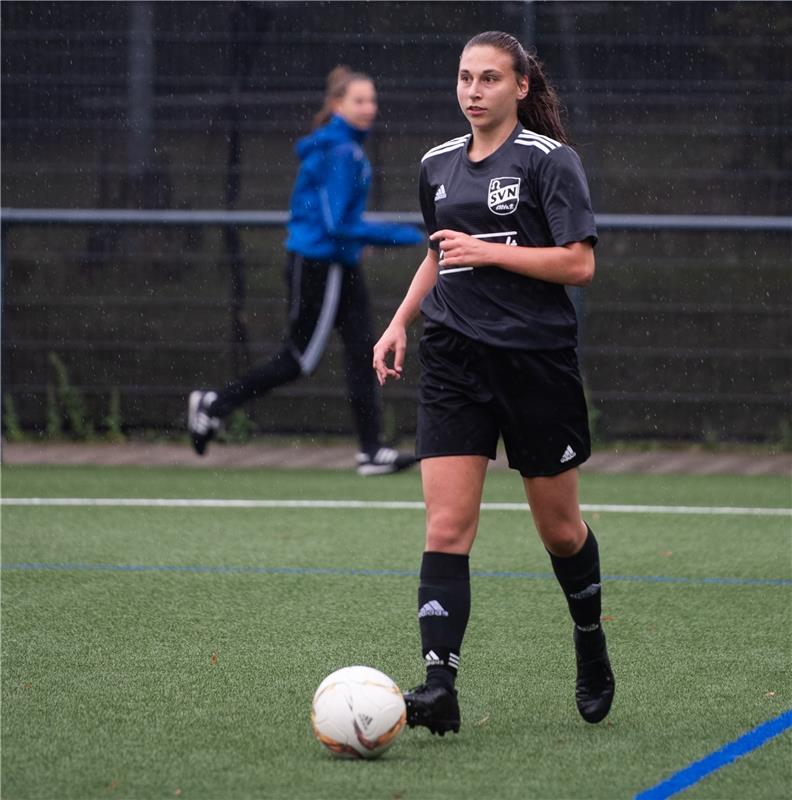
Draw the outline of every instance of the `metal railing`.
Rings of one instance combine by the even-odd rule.
[[[205,225],[236,226],[284,226],[288,220],[288,211],[204,210],[75,209],[3,208],[0,212],[1,224],[25,224],[96,225],[100,224],[133,225],[200,226]],[[612,214],[597,214],[597,228],[627,230],[705,230],[792,231],[792,216],[708,215]],[[422,225],[424,220],[419,212],[370,212],[365,216],[372,220],[387,222],[405,222]]]

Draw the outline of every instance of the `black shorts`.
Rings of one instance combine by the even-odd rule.
[[[418,458],[457,455],[482,455],[494,460],[499,436],[503,438],[509,466],[525,477],[552,476],[577,466],[588,459],[591,451],[587,408],[574,349],[531,351],[500,348],[483,345],[446,328],[432,325],[427,327],[420,341],[419,352],[422,369],[419,390],[416,454]]]

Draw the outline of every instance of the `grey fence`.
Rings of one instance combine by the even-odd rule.
[[[111,410],[127,430],[155,429],[172,433],[183,429],[186,395],[195,386],[216,386],[275,350],[284,320],[281,241],[286,212],[222,211],[24,209],[3,209],[3,400],[24,428],[43,431],[61,411],[64,374],[95,428],[102,429]],[[790,439],[792,382],[792,304],[790,273],[792,262],[792,217],[599,214],[598,275],[590,289],[574,294],[581,318],[582,341],[580,350],[596,434],[603,438],[781,441]],[[316,376],[284,388],[248,409],[248,417],[260,432],[350,433],[340,351],[334,342]],[[404,291],[422,252],[382,250],[366,265],[378,326],[384,326]],[[410,435],[414,425],[415,363],[408,360],[407,379],[383,393],[390,436]],[[415,213],[380,212],[374,218],[421,222]]]

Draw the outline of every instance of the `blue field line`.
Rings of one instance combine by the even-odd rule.
[[[164,565],[89,563],[18,562],[0,565],[1,570],[12,571],[96,571],[119,572],[154,572],[208,574],[266,574],[364,576],[418,577],[418,571],[381,568],[346,568],[200,565]],[[688,577],[648,575],[604,575],[602,580],[693,585],[768,586],[792,586],[792,579],[727,578],[709,577],[698,578]],[[471,570],[471,577],[543,580],[555,580],[553,573],[516,571],[491,571]]]
[[[122,572],[152,572],[210,574],[285,574],[289,575],[380,576],[417,577],[418,573],[413,570],[346,568],[247,566],[177,565],[132,565],[99,563],[57,563],[23,562],[22,563],[2,564],[0,568],[4,570],[53,571],[99,571]]]
[[[792,708],[777,717],[761,724],[723,747],[686,767],[660,783],[635,795],[634,800],[665,800],[697,783],[721,768],[757,749],[792,727]]]

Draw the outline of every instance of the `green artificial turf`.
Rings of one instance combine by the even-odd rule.
[[[406,689],[423,677],[415,605],[424,518],[421,509],[59,507],[2,506],[2,797],[7,798],[436,798],[630,798],[792,706],[790,674],[791,517],[735,515],[595,512],[587,514],[600,542],[604,575],[603,613],[618,684],[614,709],[605,723],[591,727],[579,719],[573,703],[574,664],[566,606],[525,511],[484,511],[473,556],[473,608],[458,682],[464,724],[459,736],[433,737],[423,730],[406,731],[381,760],[363,763],[336,761],[311,738],[309,719],[311,694],[324,676],[340,666],[360,662],[380,668]],[[2,477],[2,497],[41,497],[421,500],[418,473],[366,480],[338,471],[210,470],[65,467],[5,467]],[[788,479],[715,476],[611,476],[584,473],[580,500],[593,504],[789,507]],[[678,795],[685,798],[779,798],[787,795],[792,781],[792,736],[788,732]],[[522,502],[519,479],[494,471],[488,478],[486,502]]]

